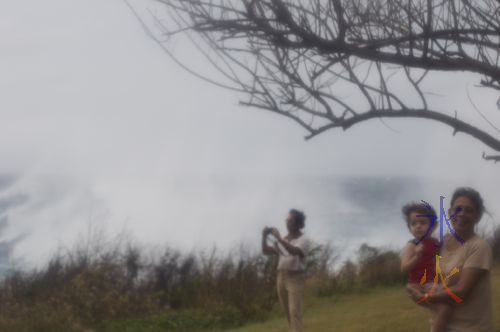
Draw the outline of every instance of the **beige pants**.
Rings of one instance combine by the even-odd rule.
[[[303,332],[303,324],[302,320],[305,277],[304,272],[286,271],[278,271],[277,280],[277,292],[280,303],[285,312],[288,322],[290,332]]]

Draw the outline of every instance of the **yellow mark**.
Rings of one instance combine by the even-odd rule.
[[[455,274],[459,272],[459,269],[455,267],[454,268],[446,278],[443,278],[442,272],[439,263],[439,259],[443,257],[442,256],[436,255],[436,274],[434,278],[434,283],[431,289],[430,290],[423,298],[416,302],[417,304],[422,302],[426,300],[433,291],[438,282],[438,276],[441,277],[442,282],[444,287],[446,291],[455,301],[455,302],[460,303],[463,301],[462,299],[452,292],[446,284],[446,280]],[[426,270],[424,270],[424,274],[420,283],[422,285],[424,281],[425,283],[426,274]]]

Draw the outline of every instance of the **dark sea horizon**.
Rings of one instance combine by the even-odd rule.
[[[12,261],[26,261],[28,266],[41,264],[60,246],[71,248],[76,238],[88,228],[89,210],[104,210],[103,215],[117,216],[107,223],[107,234],[114,235],[125,228],[139,244],[155,246],[169,245],[184,252],[206,250],[216,247],[221,252],[230,252],[243,247],[255,251],[259,250],[261,230],[266,226],[274,226],[284,233],[286,216],[291,207],[303,210],[307,217],[305,231],[309,238],[319,244],[331,244],[339,260],[356,259],[357,249],[363,244],[398,251],[411,238],[401,212],[402,206],[408,202],[426,200],[440,213],[440,196],[444,196],[444,207],[447,211],[452,191],[459,186],[473,186],[482,194],[489,212],[482,220],[478,231],[487,234],[500,224],[498,207],[493,204],[500,196],[500,190],[493,181],[470,180],[466,183],[461,179],[402,176],[270,176],[203,175],[199,176],[175,176],[145,185],[140,178],[132,183],[108,184],[114,191],[97,191],[90,182],[83,184],[55,178],[32,181],[11,181],[5,176],[0,178],[0,268],[9,266]],[[118,205],[116,196],[122,199]]]

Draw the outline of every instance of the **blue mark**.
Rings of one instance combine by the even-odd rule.
[[[441,249],[443,242],[443,220],[445,220],[447,225],[450,232],[462,245],[466,242],[454,232],[451,226],[449,221],[454,217],[463,210],[459,206],[452,215],[448,219],[443,204],[444,196],[440,196],[440,219],[439,217],[440,225],[440,241],[438,245],[434,245]],[[417,215],[417,217],[425,217],[432,218],[429,226],[426,232],[416,244],[417,244],[424,240],[425,238],[432,229],[436,220],[438,219],[437,215],[429,214],[425,214],[421,215]],[[428,210],[432,209],[430,204],[423,200],[421,200],[426,206]]]

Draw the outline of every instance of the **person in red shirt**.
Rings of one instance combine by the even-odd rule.
[[[436,216],[435,210],[431,207],[421,203],[409,203],[402,208],[402,212],[405,217],[408,228],[413,237],[406,245],[403,250],[401,258],[401,271],[408,274],[407,285],[408,288],[418,288],[422,285],[428,291],[433,287],[433,280],[436,273],[436,256],[438,253],[438,241],[430,236],[438,224],[431,216]],[[435,317],[432,326],[432,332],[441,332],[445,330],[445,327],[452,310],[451,304],[444,302],[428,305],[433,312]],[[433,222],[432,228],[429,230]]]

